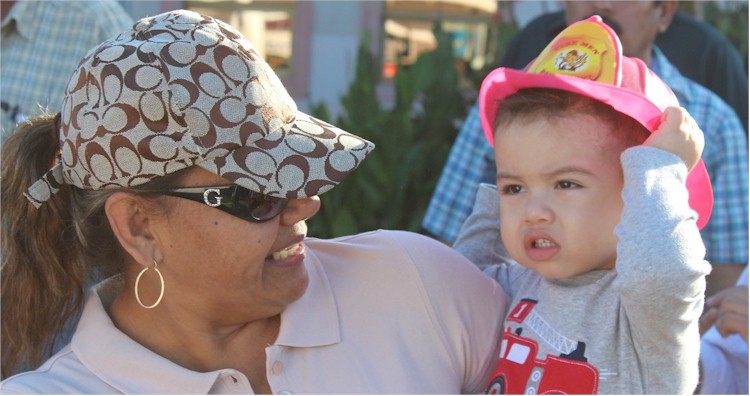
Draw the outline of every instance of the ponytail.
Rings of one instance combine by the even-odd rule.
[[[0,214],[2,223],[0,281],[0,294],[2,306],[0,321],[2,327],[1,340],[2,354],[0,375],[5,378],[21,367],[35,367],[49,355],[66,322],[78,312],[82,302],[86,272],[76,235],[75,220],[71,214],[71,186],[64,185],[54,197],[37,209],[22,195],[28,187],[50,169],[57,154],[58,143],[54,129],[54,116],[45,115],[23,122],[3,144],[0,183]]]
[[[82,305],[85,287],[94,281],[122,272],[126,254],[114,235],[104,209],[107,198],[115,191],[125,191],[158,201],[157,207],[166,213],[169,209],[168,201],[150,191],[159,191],[180,185],[189,168],[159,178],[136,188],[84,190],[64,183],[52,197],[37,208],[23,194],[53,166],[57,158],[58,146],[54,115],[44,115],[22,123],[4,143],[2,149],[2,173],[0,177],[0,215],[2,223],[0,281],[1,326],[0,341],[2,356],[0,363],[0,377],[5,378],[22,369],[26,370],[35,368],[50,356],[62,333],[74,325]]]

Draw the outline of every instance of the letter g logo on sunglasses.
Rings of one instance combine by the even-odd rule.
[[[205,190],[203,194],[203,199],[206,205],[213,207],[217,207],[221,205],[222,198],[219,190],[214,188],[210,188]]]

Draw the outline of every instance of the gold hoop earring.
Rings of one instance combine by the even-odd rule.
[[[152,267],[145,267],[138,275],[136,279],[134,288],[135,296],[137,301],[143,308],[147,309],[151,309],[157,306],[161,301],[164,295],[165,287],[164,279],[159,269],[158,269],[156,260],[154,260],[154,264],[153,268],[156,272],[159,277],[160,281],[160,293],[158,298],[155,303],[149,306],[145,305],[141,300],[139,294],[138,288],[141,276],[147,271]]]

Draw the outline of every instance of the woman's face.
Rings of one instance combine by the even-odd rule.
[[[305,220],[315,214],[321,206],[318,197],[291,200],[279,216],[262,223],[253,223],[198,202],[169,196],[170,213],[155,226],[157,231],[154,235],[163,257],[159,267],[163,274],[166,286],[165,301],[196,313],[203,312],[221,321],[246,321],[278,314],[289,304],[302,296],[308,284],[308,276],[303,263],[305,252],[302,243],[307,231]],[[230,181],[197,167],[182,183],[182,187],[230,185]]]

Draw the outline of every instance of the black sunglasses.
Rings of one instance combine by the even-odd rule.
[[[245,220],[257,223],[269,221],[281,213],[287,205],[288,199],[265,195],[236,185],[226,186],[208,186],[179,188],[153,192],[164,195],[178,197],[205,204]]]

